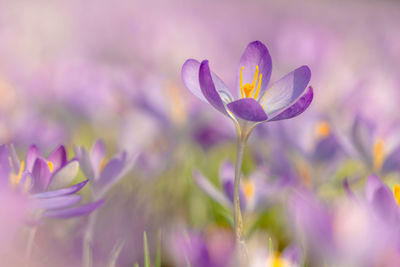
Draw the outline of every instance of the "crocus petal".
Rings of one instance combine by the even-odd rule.
[[[57,170],[63,166],[67,163],[67,155],[65,147],[62,145],[57,148],[48,156],[48,160],[53,163],[53,169],[56,170]]]
[[[262,79],[259,96],[262,96],[266,90],[270,79],[272,68],[272,64],[271,57],[267,48],[264,44],[259,41],[254,41],[248,45],[240,59],[239,67],[237,75],[237,85],[238,97],[242,96],[241,95],[240,90],[240,73],[243,66],[242,76],[243,84],[247,83],[252,84],[253,80],[256,70],[256,66],[260,67],[258,72],[262,74]]]
[[[394,171],[398,171],[400,168],[400,147],[397,147],[394,151],[389,154],[383,164],[382,171],[384,173],[386,173]]]
[[[219,169],[219,177],[220,183],[222,186],[225,182],[232,181],[233,183],[234,179],[235,172],[233,164],[229,161],[226,161],[222,163]]]
[[[8,151],[6,145],[1,145],[0,148],[0,183],[8,183],[8,181],[11,170]]]
[[[99,177],[95,175],[95,174],[90,156],[88,152],[85,148],[81,148],[80,151],[80,155],[79,160],[80,166],[83,172],[88,179],[92,181],[96,180]]]
[[[288,74],[270,86],[270,87],[261,98],[260,102],[263,106],[266,113],[269,115],[288,107],[302,95],[306,89],[311,77],[311,71],[307,66],[303,66],[298,68],[292,72]]]
[[[295,245],[290,245],[289,247],[285,248],[285,249],[282,253],[281,257],[286,260],[290,262],[292,264],[296,266],[301,266],[301,265],[303,261],[303,257],[302,252],[299,246]]]
[[[14,172],[17,173],[19,172],[20,168],[20,164],[21,164],[19,159],[15,150],[15,148],[13,144],[11,144],[7,146],[11,160],[12,167]]]
[[[193,171],[193,176],[196,183],[207,195],[220,204],[225,207],[229,209],[232,208],[232,204],[229,199],[218,190],[214,185],[209,182],[209,180],[204,177],[200,172],[196,170],[197,171]]]
[[[311,86],[310,86],[306,92],[293,104],[287,108],[284,109],[271,119],[268,121],[276,121],[280,120],[289,119],[297,116],[304,112],[310,105],[313,99],[313,90]]]
[[[386,185],[379,187],[375,192],[373,196],[373,199],[371,203],[373,209],[379,217],[380,218],[384,221],[388,223],[395,223],[398,218],[398,208],[396,204],[392,193]]]
[[[36,158],[40,156],[40,152],[36,145],[31,145],[28,150],[26,156],[26,170],[29,170],[27,171],[32,172],[34,164],[35,164]]]
[[[185,85],[192,93],[203,101],[208,102],[204,96],[200,86],[199,78],[200,62],[194,59],[188,59],[183,65],[181,74],[182,80]],[[217,92],[229,92],[227,87],[225,84],[215,73],[211,72],[212,79]],[[227,94],[232,98],[229,93]]]
[[[62,219],[75,217],[87,215],[95,210],[101,206],[105,201],[106,200],[99,200],[99,201],[67,209],[53,210],[44,212],[43,215],[45,217],[58,218]]]
[[[116,157],[116,158],[111,159],[106,165],[100,175],[99,179],[96,181],[95,186],[97,193],[98,194],[103,193],[104,189],[110,185],[111,185],[119,179],[122,178],[120,175],[123,169],[125,160]]]
[[[208,102],[218,110],[224,114],[229,116],[226,110],[223,102],[220,95],[217,91],[214,83],[212,78],[208,62],[209,61],[205,60],[200,64],[199,73],[199,82],[201,90],[204,96]]]
[[[41,208],[47,210],[52,209],[56,209],[68,207],[76,204],[81,201],[82,197],[83,196],[77,195],[66,195],[68,196],[63,196],[48,198],[40,198],[35,200],[35,204]]]
[[[259,122],[264,121],[268,119],[267,115],[264,111],[262,107],[255,99],[251,98],[244,98],[237,100],[228,104],[227,106],[232,113],[236,116],[244,120],[248,121]]]
[[[93,170],[100,170],[100,166],[106,155],[106,148],[104,142],[101,140],[97,140],[93,146],[90,152],[90,156],[93,168],[95,169]]]
[[[233,205],[234,202],[234,178],[235,176],[234,167],[232,163],[228,161],[225,161],[221,166],[219,172],[219,179],[222,187],[226,196]],[[239,192],[239,200],[241,209],[244,210],[246,207],[246,199],[242,187],[240,187]]]
[[[50,182],[50,178],[51,176],[49,168],[47,161],[40,157],[37,157],[33,166],[32,174],[34,181],[34,190],[39,192],[47,189]]]
[[[75,178],[79,170],[79,164],[77,160],[72,160],[63,167],[54,173],[52,177],[50,182],[49,189],[53,190],[62,188],[68,186]]]
[[[366,184],[366,197],[367,201],[371,202],[375,193],[380,187],[384,186],[384,185],[378,176],[377,176],[373,174],[368,177]]]
[[[82,182],[71,186],[69,187],[56,190],[49,191],[35,194],[31,195],[35,198],[50,198],[68,195],[74,194],[75,193],[82,189],[87,183],[90,180],[86,180]]]
[[[373,165],[373,161],[371,148],[373,144],[373,133],[375,126],[368,121],[365,120],[359,116],[357,116],[352,127],[351,138],[352,136],[352,141],[360,157],[371,166]]]
[[[316,145],[313,153],[311,156],[312,160],[319,162],[323,161],[332,160],[339,151],[340,150],[340,146],[335,136],[336,135],[330,134],[328,137],[318,141]]]

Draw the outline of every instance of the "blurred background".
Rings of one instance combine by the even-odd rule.
[[[252,135],[245,153],[243,172],[246,177],[263,167],[262,180],[275,182],[289,176],[295,185],[305,186],[317,197],[327,201],[345,198],[342,182],[347,176],[357,190],[363,190],[365,178],[371,171],[382,172],[390,185],[399,180],[397,172],[385,173],[359,155],[352,139],[355,119],[360,118],[374,125],[373,140],[386,140],[385,153],[396,146],[400,137],[397,133],[400,93],[400,7],[398,1],[210,1],[164,1],[48,0],[28,1],[0,1],[0,144],[13,143],[20,158],[24,158],[30,144],[36,144],[46,155],[60,144],[65,144],[70,158],[74,158],[74,145],[90,148],[97,139],[105,140],[108,158],[125,149],[129,155],[138,155],[135,165],[105,196],[106,202],[98,211],[93,244],[94,266],[106,266],[113,249],[120,241],[124,244],[116,262],[116,266],[131,266],[135,263],[143,264],[143,231],[147,232],[150,253],[153,259],[160,244],[162,266],[186,266],[179,252],[186,251],[181,235],[205,242],[211,263],[192,263],[192,266],[225,266],[219,257],[231,249],[230,210],[209,198],[196,184],[191,173],[197,168],[216,188],[221,188],[218,177],[222,162],[235,160],[235,130],[232,123],[210,106],[199,100],[184,87],[180,77],[181,67],[187,58],[209,59],[211,67],[230,87],[234,88],[239,59],[247,44],[255,40],[261,40],[270,50],[273,68],[271,82],[302,65],[308,65],[312,73],[311,83],[315,93],[314,101],[305,113],[291,120],[261,124]],[[88,217],[66,220],[46,220],[38,228],[31,258],[31,266],[80,266],[82,259],[82,241]],[[279,198],[269,199],[261,207],[248,212],[246,222],[249,249],[268,255],[271,239],[277,252],[298,240],[287,206],[291,191],[283,190]],[[19,232],[16,242],[8,242],[4,254],[16,267],[24,236]],[[301,250],[308,266],[319,266],[311,248]],[[321,145],[319,141],[333,135],[336,142]],[[204,258],[203,252],[187,251],[195,259]],[[89,197],[89,187],[81,191],[85,199]],[[75,181],[85,180],[81,171]],[[368,154],[374,156],[374,141]]]

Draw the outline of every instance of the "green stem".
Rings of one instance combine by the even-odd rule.
[[[89,218],[86,230],[84,235],[83,248],[83,267],[92,267],[93,265],[93,253],[92,249],[93,245],[93,234],[97,215],[97,211],[94,211],[93,213],[89,215]]]
[[[239,137],[238,135],[237,149],[237,153],[235,167],[234,190],[234,226],[235,236],[236,242],[241,242],[243,227],[241,212],[240,207],[240,199],[239,195],[240,189],[240,179],[243,157],[246,141]]]
[[[27,242],[27,245],[25,253],[25,257],[28,262],[30,258],[32,253],[34,241],[36,235],[37,229],[37,227],[34,227],[29,230],[29,234]]]

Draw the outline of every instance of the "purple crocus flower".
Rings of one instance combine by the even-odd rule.
[[[75,194],[86,185],[87,180],[71,186],[68,186],[76,176],[79,166],[76,160],[68,161],[65,148],[61,146],[54,150],[46,159],[42,157],[37,147],[33,145],[28,150],[25,161],[20,162],[12,145],[7,148],[5,144],[0,147],[0,155],[1,165],[6,178],[3,182],[10,185],[9,187],[19,190],[29,195],[35,207],[32,212],[36,216],[42,217],[63,218],[69,218],[88,214],[99,207],[103,202],[102,200],[97,202],[76,206],[80,202],[82,197]]]
[[[274,203],[277,199],[279,191],[281,193],[287,184],[280,181],[266,181],[266,169],[259,169],[250,174],[248,178],[241,181],[240,196],[240,203],[241,209],[248,212],[265,208],[265,206]],[[195,171],[193,174],[195,180],[197,184],[206,194],[226,208],[233,209],[234,193],[234,165],[228,161],[221,164],[219,172],[219,180],[222,191],[218,189],[206,178],[199,171]]]
[[[306,66],[302,66],[288,74],[273,84],[269,85],[272,67],[271,58],[267,48],[264,44],[259,41],[254,41],[248,45],[240,60],[239,67],[237,73],[237,84],[236,88],[238,93],[239,99],[235,101],[224,82],[215,74],[211,71],[207,60],[200,62],[191,58],[185,62],[182,68],[182,79],[186,87],[196,96],[202,100],[209,103],[220,112],[231,118],[236,122],[250,122],[256,124],[265,121],[274,121],[292,118],[300,114],[310,105],[313,98],[313,91],[311,87],[307,87],[311,77],[310,69]]]
[[[375,172],[379,172],[383,174],[400,170],[400,143],[398,137],[398,129],[393,129],[388,135],[379,135],[377,127],[374,123],[359,116],[357,116],[354,121],[351,134],[351,139],[354,149],[357,153],[360,159]]]
[[[222,229],[215,229],[204,233],[192,231],[186,233],[181,230],[179,232],[173,233],[169,241],[169,248],[173,257],[176,266],[186,266],[201,267],[205,266],[210,267],[216,267],[231,266],[232,262],[234,259],[234,241],[229,231]]]
[[[128,171],[132,168],[137,156],[128,156],[128,153],[125,151],[113,157],[108,161],[106,157],[106,148],[104,142],[100,140],[97,140],[92,147],[90,153],[84,147],[76,147],[75,150],[82,169],[86,176],[92,183],[93,194],[95,199],[98,199],[105,195],[110,188],[117,182],[126,175]]]

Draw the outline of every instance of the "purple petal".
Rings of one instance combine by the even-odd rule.
[[[35,200],[35,204],[39,206],[41,208],[47,210],[52,209],[56,209],[68,207],[76,204],[81,201],[82,197],[83,196],[77,195],[68,195],[66,196],[61,196],[49,198],[39,198]]]
[[[199,76],[200,62],[194,59],[188,59],[183,65],[181,74],[182,80],[185,85],[192,93],[203,101],[207,102],[200,87]],[[215,73],[211,72],[212,79],[214,82],[215,87],[217,91],[228,92],[228,88],[225,84]]]
[[[371,202],[373,199],[375,193],[380,187],[384,186],[384,185],[378,176],[377,176],[373,174],[368,177],[366,184],[366,197],[367,201]]]
[[[48,160],[53,163],[53,169],[56,170],[57,170],[63,166],[67,163],[67,155],[65,147],[62,145],[61,145],[53,151],[48,157]]]
[[[221,183],[221,185],[225,194],[231,203],[232,205],[234,202],[234,178],[235,174],[234,171],[234,167],[231,162],[227,161],[221,165],[219,172],[219,179]],[[241,186],[239,193],[239,200],[241,209],[244,210],[246,206],[246,199],[243,190]]]
[[[82,189],[87,183],[90,180],[86,180],[82,182],[71,186],[66,188],[55,190],[45,192],[41,193],[33,194],[32,196],[35,198],[51,198],[61,196],[70,195],[75,193]]]
[[[219,169],[219,177],[220,183],[222,186],[225,182],[232,181],[233,183],[234,179],[235,172],[233,164],[229,161],[226,161],[222,163]]]
[[[380,218],[384,221],[388,223],[395,223],[398,218],[398,207],[396,204],[392,193],[386,185],[380,187],[376,190],[371,204],[373,209]]]
[[[121,174],[124,167],[125,160],[120,158],[112,158],[106,165],[101,173],[99,178],[96,182],[95,185],[96,189],[98,192],[98,194],[103,193],[105,188],[113,184],[118,180],[123,177],[121,177],[120,173]]]
[[[313,90],[311,86],[310,86],[305,94],[304,94],[293,104],[279,113],[269,121],[276,121],[280,120],[289,119],[297,116],[304,112],[310,105],[313,99]]]
[[[396,204],[392,193],[386,185],[375,175],[370,175],[367,180],[366,189],[366,199],[371,205],[375,213],[382,219],[390,223],[395,221],[398,217],[398,208]]]
[[[248,45],[242,56],[240,60],[239,67],[237,75],[237,91],[239,92],[238,97],[241,95],[240,90],[240,82],[239,82],[241,70],[243,66],[243,84],[248,83],[252,84],[255,73],[257,64],[262,75],[262,79],[259,96],[262,96],[266,90],[270,79],[272,68],[272,63],[271,58],[269,52],[267,48],[264,44],[259,41],[254,41]]]
[[[26,156],[26,170],[29,170],[27,171],[32,172],[34,164],[35,164],[36,159],[40,156],[40,152],[36,145],[31,145],[28,150]]]
[[[15,148],[13,144],[9,144],[11,145],[8,145],[8,150],[10,155],[13,171],[16,173],[18,173],[20,169],[20,164],[21,164],[19,159],[16,153]]]
[[[373,162],[372,153],[373,137],[373,133],[375,126],[371,123],[358,116],[355,119],[352,129],[351,138],[352,136],[352,141],[360,156],[364,161],[368,163],[372,166]]]
[[[244,120],[248,121],[259,122],[264,121],[268,119],[267,115],[262,107],[255,99],[251,98],[243,98],[232,102],[227,105],[230,111],[236,116]]]
[[[106,148],[104,142],[101,140],[97,140],[93,146],[90,152],[90,156],[93,168],[95,169],[93,170],[100,170],[100,166],[106,155]]]
[[[289,247],[285,248],[285,249],[282,253],[282,258],[287,260],[288,261],[292,264],[300,267],[303,261],[303,257],[302,252],[299,246],[295,245],[290,245]]]
[[[318,162],[332,160],[338,153],[340,149],[340,146],[334,134],[330,134],[329,136],[318,141],[316,145],[313,153],[311,156],[314,161]]]
[[[83,172],[88,179],[92,181],[96,180],[99,177],[95,175],[95,174],[90,156],[88,152],[85,148],[81,148],[80,151],[80,155],[79,160],[80,166]]]
[[[43,191],[47,189],[50,182],[50,178],[51,176],[49,168],[47,161],[40,157],[37,157],[33,166],[32,174],[34,181],[34,190],[38,192]]]
[[[281,110],[290,106],[303,94],[306,89],[311,77],[310,69],[306,66],[302,66],[290,73],[285,76],[270,86],[270,87],[261,98],[260,102],[263,106],[265,111],[268,115],[271,114],[275,114]]]
[[[205,60],[200,64],[199,73],[199,81],[201,90],[204,96],[211,105],[224,114],[229,116],[226,110],[223,102],[219,94],[216,89],[215,85],[211,76],[209,65],[207,60]]]
[[[0,183],[4,183],[3,182],[7,184],[9,181],[9,177],[11,170],[11,168],[9,158],[8,150],[6,146],[7,145],[1,145],[0,148]]]
[[[383,164],[382,171],[384,173],[386,173],[394,171],[398,171],[400,168],[400,146],[395,149],[388,155]]]
[[[49,187],[49,189],[53,190],[62,188],[68,186],[75,178],[79,170],[79,164],[77,160],[72,160],[61,168],[59,169],[52,175]]]
[[[196,170],[194,171],[193,172],[193,177],[196,183],[200,188],[202,190],[210,197],[217,202],[223,206],[227,208],[232,208],[232,204],[230,200],[224,195],[207,179],[203,176],[203,174]]]
[[[106,200],[99,200],[99,201],[79,206],[71,208],[58,210],[53,210],[44,212],[43,215],[45,217],[58,218],[62,219],[75,217],[82,216],[86,215],[92,212],[101,206],[105,201]]]

